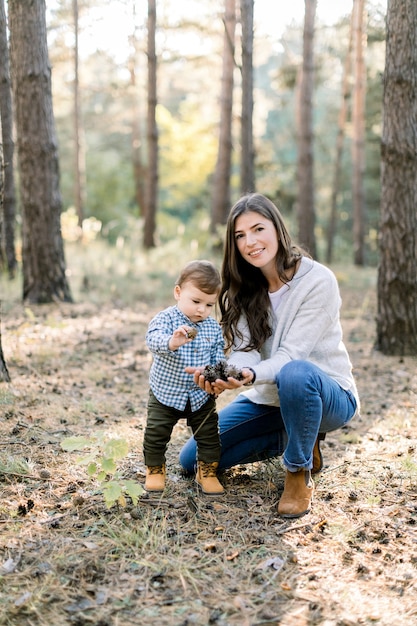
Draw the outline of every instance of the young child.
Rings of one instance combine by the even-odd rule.
[[[150,372],[150,384],[147,419],[143,447],[145,463],[147,467],[145,489],[150,492],[160,492],[164,490],[166,476],[165,453],[174,426],[180,418],[185,418],[192,431],[197,444],[197,468],[196,481],[205,495],[220,495],[224,490],[217,478],[216,472],[220,455],[220,442],[215,398],[199,387],[184,369],[188,366],[202,367],[215,364],[224,358],[224,342],[221,327],[211,315],[214,309],[221,286],[220,274],[210,261],[196,260],[189,263],[184,267],[175,285],[174,292],[176,304],[158,313],[150,322],[146,336],[146,343],[153,356]]]

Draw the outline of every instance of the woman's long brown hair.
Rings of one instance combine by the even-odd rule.
[[[222,269],[222,286],[219,299],[219,306],[221,314],[221,322],[226,342],[226,349],[230,349],[236,338],[242,342],[243,338],[238,329],[238,321],[243,314],[246,318],[250,334],[250,342],[242,348],[247,351],[254,349],[259,350],[266,340],[272,334],[270,302],[268,292],[268,283],[260,269],[253,266],[243,259],[237,247],[235,235],[235,224],[238,217],[249,212],[255,212],[272,222],[276,230],[279,244],[276,259],[276,266],[279,278],[285,283],[290,282],[286,273],[288,269],[293,268],[301,257],[308,255],[301,248],[293,244],[280,212],[273,202],[261,194],[253,193],[241,197],[232,208],[228,217],[226,228],[226,236]]]

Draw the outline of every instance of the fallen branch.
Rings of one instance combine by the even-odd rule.
[[[324,518],[318,522],[314,524],[311,524],[311,522],[307,522],[303,524],[296,524],[277,531],[277,534],[280,535],[290,532],[294,530],[298,530],[303,528],[310,527],[313,529],[315,529],[319,528],[327,523],[327,520]]]

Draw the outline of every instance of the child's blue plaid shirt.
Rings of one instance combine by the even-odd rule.
[[[184,371],[186,366],[201,367],[215,364],[224,358],[224,341],[220,325],[212,316],[199,323],[193,323],[175,306],[171,306],[157,314],[150,322],[146,336],[146,343],[153,356],[153,360],[150,371],[150,387],[156,398],[163,404],[180,410],[184,410],[189,399],[191,404],[191,410],[195,411],[205,404],[208,399],[209,395],[195,384],[192,376]],[[176,329],[183,324],[196,328],[198,333],[195,339],[174,351],[169,350],[168,346],[169,340]]]

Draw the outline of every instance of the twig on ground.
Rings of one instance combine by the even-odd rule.
[[[322,518],[320,521],[312,525],[311,522],[307,522],[303,524],[296,524],[277,531],[278,536],[279,535],[284,534],[290,532],[294,530],[298,530],[303,528],[311,526],[313,530],[319,528],[327,523],[327,522],[326,518]]]

